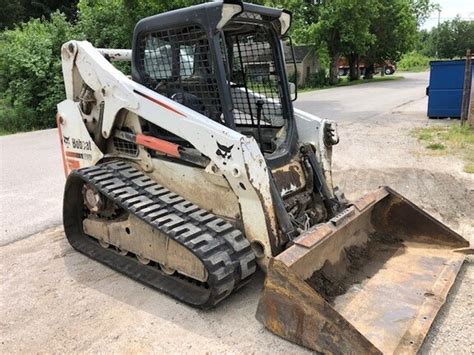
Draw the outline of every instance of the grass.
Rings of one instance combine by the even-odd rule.
[[[446,149],[446,146],[444,144],[438,143],[431,143],[426,146],[426,148],[434,150],[442,150]]]
[[[449,154],[461,157],[465,161],[464,172],[474,174],[474,129],[470,129],[467,124],[463,127],[457,122],[447,126],[433,126],[415,129],[413,133],[419,141],[425,143],[425,147],[433,152],[437,152],[442,155]]]
[[[464,172],[472,174],[474,174],[474,163],[467,163],[469,164],[465,164],[464,168]]]
[[[341,87],[357,85],[374,82],[392,81],[404,79],[404,76],[396,76],[393,75],[389,76],[378,76],[371,79],[361,79],[353,81],[350,81],[347,77],[341,78],[337,84],[332,86],[328,85],[320,87],[314,88],[310,87],[306,88],[298,88],[298,93],[308,92],[320,90],[330,88],[337,87]]]
[[[425,72],[430,70],[430,68],[426,66],[422,66],[418,67],[419,66],[413,66],[415,67],[410,67],[406,69],[399,69],[396,71],[401,72],[408,72],[412,73],[421,72]]]
[[[418,139],[424,141],[428,141],[432,139],[432,134],[427,132],[422,132],[418,134]]]
[[[12,133],[11,132],[3,130],[4,129],[0,129],[0,136],[8,135]]]

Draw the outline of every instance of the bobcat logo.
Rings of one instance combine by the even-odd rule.
[[[68,137],[64,136],[63,139],[64,144],[67,146],[71,145],[70,144],[70,137]]]
[[[230,147],[221,144],[218,142],[216,142],[218,147],[216,154],[217,155],[223,158],[224,160],[223,164],[225,165],[227,164],[227,160],[229,160],[232,156],[231,152],[234,146],[234,145],[228,146]]]

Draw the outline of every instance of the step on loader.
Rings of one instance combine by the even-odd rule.
[[[267,274],[256,317],[271,331],[286,339],[320,352],[413,353],[420,347],[463,262],[464,255],[458,251],[469,246],[467,241],[390,188],[382,187],[351,204],[333,183],[331,173],[332,148],[339,140],[335,123],[292,107],[297,95],[295,85],[288,82],[288,71],[298,72],[291,43],[287,36],[292,17],[288,11],[233,1],[207,3],[152,16],[139,21],[134,31],[132,50],[94,48],[88,41],[71,41],[62,46],[62,65],[67,99],[58,104],[57,122],[66,177],[63,214],[66,237],[76,250],[130,277],[190,305],[206,309],[216,305],[250,280],[259,265]]]

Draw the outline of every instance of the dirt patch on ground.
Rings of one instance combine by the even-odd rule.
[[[472,211],[468,208],[471,204],[472,198],[474,198],[474,181],[460,177],[455,174],[451,174],[444,172],[435,172],[415,167],[410,169],[408,168],[372,169],[341,171],[336,173],[344,176],[344,179],[340,179],[342,188],[343,186],[347,194],[354,195],[357,193],[368,191],[378,186],[390,185],[404,195],[415,200],[418,203],[427,206],[432,205],[433,209],[446,210],[446,217],[450,219],[455,219],[460,213],[464,215],[474,215],[474,211]]]
[[[202,312],[184,305],[165,295],[143,286],[75,252],[66,241],[62,228],[56,228],[0,248],[0,266],[3,271],[0,278],[1,308],[0,325],[2,329],[0,353],[45,351],[50,352],[163,352],[167,353],[242,352],[301,354],[307,351],[269,333],[254,317],[264,277],[260,272],[253,281],[213,311]],[[420,170],[393,170],[339,171],[334,176],[352,199],[380,185],[388,184],[445,221],[463,235],[468,235],[463,223],[472,219],[472,211],[468,207],[472,192],[459,177]],[[461,349],[472,349],[473,314],[474,264],[471,256],[463,266],[445,305],[441,310],[422,349],[422,353],[453,353]]]
[[[474,201],[474,181],[470,179],[443,172],[433,172],[422,169],[404,168],[396,169],[392,168],[383,170],[377,169],[358,170],[354,169],[337,171],[334,175],[335,180],[346,194],[349,199],[354,200],[368,192],[380,186],[389,186],[428,212],[448,225],[460,234],[473,241],[474,233],[474,210],[472,201]]]

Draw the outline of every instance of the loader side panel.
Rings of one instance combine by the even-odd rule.
[[[90,135],[82,119],[78,106],[71,100],[65,100],[58,105],[57,123],[65,174],[66,176],[73,170],[94,165],[104,156],[100,149],[99,149]]]

